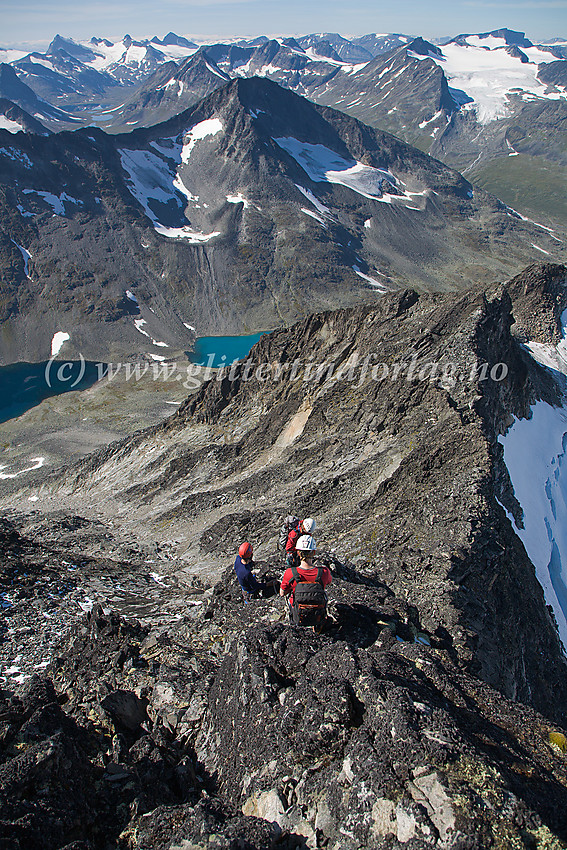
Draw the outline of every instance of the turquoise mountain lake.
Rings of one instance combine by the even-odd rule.
[[[246,357],[253,345],[259,340],[263,333],[258,333],[253,335],[239,336],[221,336],[201,337],[196,339],[194,351],[190,353],[190,358],[193,363],[198,363],[215,368]],[[208,361],[212,356],[211,362]]]

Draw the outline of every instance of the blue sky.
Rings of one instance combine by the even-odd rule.
[[[117,2],[85,2],[74,0],[0,0],[0,46],[13,46],[50,40],[57,33],[79,39],[87,39],[94,35],[119,39],[127,32],[135,38],[156,35],[162,36],[170,30],[183,35],[205,38],[267,34],[291,35],[334,30],[346,35],[359,35],[371,32],[397,32],[428,37],[454,35],[464,32],[482,32],[502,27],[524,31],[533,40],[567,35],[567,0],[424,0],[304,0],[121,0]]]

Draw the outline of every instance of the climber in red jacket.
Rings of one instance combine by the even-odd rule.
[[[288,567],[299,565],[300,561],[296,546],[298,539],[304,535],[311,535],[315,529],[316,523],[313,518],[308,517],[298,523],[289,533],[285,549],[286,553],[286,563]]]

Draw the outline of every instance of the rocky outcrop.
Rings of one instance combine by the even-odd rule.
[[[437,848],[533,846],[567,847],[564,811],[567,798],[567,771],[562,730],[525,705],[514,703],[462,669],[450,635],[440,628],[435,635],[424,629],[418,612],[384,583],[331,556],[321,556],[333,572],[329,629],[321,636],[286,625],[282,601],[276,597],[253,600],[245,606],[232,569],[202,595],[203,605],[190,607],[167,624],[156,625],[155,616],[171,610],[178,591],[164,588],[154,613],[148,611],[142,623],[125,619],[96,603],[82,619],[73,618],[67,593],[56,602],[74,624],[41,674],[28,678],[16,693],[11,685],[0,692],[0,829],[5,846],[28,850],[171,849],[179,847],[260,850]],[[26,653],[47,628],[40,623],[34,634],[20,637],[20,650]],[[12,528],[3,553],[18,555],[18,535]],[[26,543],[31,561],[41,548],[31,536]],[[94,565],[82,575],[87,590],[97,574]],[[274,566],[260,563],[260,572],[267,575]],[[127,588],[131,579],[123,572],[119,583]],[[41,604],[42,590],[28,604]],[[14,627],[24,610],[12,613]]]

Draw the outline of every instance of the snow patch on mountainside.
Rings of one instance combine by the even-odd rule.
[[[238,193],[235,195],[227,195],[226,198],[227,202],[234,204],[243,204],[244,209],[248,209],[251,205],[249,201],[241,194],[243,193]]]
[[[355,160],[347,160],[325,146],[320,144],[315,145],[300,141],[292,137],[274,138],[277,145],[287,152],[301,167],[314,182],[327,182],[342,185],[369,199],[382,200],[393,188],[397,194],[396,179],[391,172],[365,165]]]
[[[192,151],[198,141],[223,131],[223,126],[220,120],[215,118],[205,120],[192,127],[186,134],[181,153],[181,161],[184,163],[188,162]]]
[[[63,192],[58,196],[44,190],[28,189],[23,189],[22,192],[26,195],[35,194],[42,198],[47,204],[51,206],[55,215],[62,216],[66,216],[66,210],[65,203],[72,204],[76,206],[83,206],[83,201],[70,196],[65,192]]]
[[[353,265],[352,267],[356,274],[361,278],[365,280],[373,286],[377,291],[386,293],[389,289],[381,282],[370,276],[363,273],[357,265]],[[377,272],[379,274],[383,273]]]
[[[350,66],[350,63],[347,63],[340,60],[336,60],[322,55],[317,53],[315,47],[310,47],[301,52],[310,59],[317,62],[324,62],[330,65],[337,66],[341,67]],[[298,52],[296,49],[294,52]]]
[[[0,115],[0,129],[7,130],[12,133],[16,133],[24,130],[23,125],[18,122],[8,118],[4,115]]]
[[[199,123],[178,137],[162,139],[151,143],[154,151],[122,149],[120,153],[122,166],[128,176],[128,189],[140,204],[151,221],[157,233],[168,238],[182,239],[195,244],[205,242],[220,234],[220,230],[206,234],[183,223],[185,206],[179,195],[183,195],[189,202],[199,200],[186,187],[177,171],[179,165],[187,163],[197,141],[222,130],[222,124],[216,118]]]
[[[479,35],[469,35],[464,40],[469,45],[473,47],[481,47],[490,50],[498,48],[506,48],[507,44],[506,40],[502,37],[498,37],[491,34],[482,37]]]
[[[222,79],[226,81],[230,80],[230,76],[215,67],[205,60],[205,64],[208,70],[215,75]]]
[[[524,512],[524,529],[515,528],[536,568],[537,577],[544,590],[546,602],[552,606],[563,643],[567,649],[567,410],[538,401],[532,408],[531,418],[516,421],[505,436],[498,438],[504,449],[504,457],[517,498]],[[524,346],[536,361],[557,373],[567,375],[567,309],[561,315],[562,339],[556,346],[529,341]],[[508,515],[514,525],[513,517]]]
[[[8,468],[6,465],[0,465],[0,479],[2,480],[13,479],[28,472],[41,468],[45,462],[45,457],[42,456],[29,459],[32,465],[14,473],[5,473],[4,470]]]
[[[296,188],[309,200],[322,216],[332,217],[332,214],[329,208],[320,202],[312,192],[298,184],[295,184]]]
[[[544,225],[533,220],[523,215],[509,206],[506,206],[507,214],[513,217],[519,218],[520,220],[528,222],[539,228],[540,228],[547,232],[551,238],[558,242],[562,243],[562,240],[557,237],[554,230],[548,226]]]
[[[55,333],[52,339],[51,348],[51,357],[56,356],[59,352],[63,344],[70,339],[69,333],[60,331]]]
[[[326,229],[328,229],[328,226],[324,219],[319,215],[311,210],[307,209],[303,207],[301,209],[302,212],[315,220],[322,226]]]
[[[24,271],[27,278],[31,280],[29,273],[29,260],[33,258],[29,251],[17,243],[15,240],[11,239],[12,243],[18,248],[21,253],[22,257],[24,261]]]
[[[0,155],[5,156],[14,161],[20,162],[25,168],[30,169],[33,167],[33,164],[29,157],[24,152],[12,147],[4,148],[6,147],[0,147]]]

